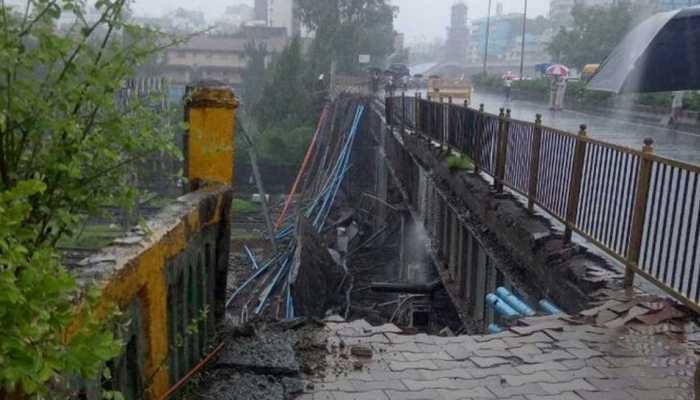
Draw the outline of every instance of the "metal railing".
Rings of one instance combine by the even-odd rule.
[[[654,155],[652,139],[645,140],[641,151],[593,139],[587,136],[585,125],[575,134],[543,126],[540,114],[534,123],[512,119],[509,110],[496,115],[462,105],[453,104],[451,100],[436,102],[403,95],[386,99],[387,122],[394,128],[425,136],[472,159],[477,170],[492,176],[496,191],[502,191],[506,187],[526,197],[530,211],[534,211],[535,204],[565,225],[565,240],[570,241],[574,231],[626,266],[625,287],[632,287],[635,273],[641,275],[700,313],[700,172],[699,166]]]

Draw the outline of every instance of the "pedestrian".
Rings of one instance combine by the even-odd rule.
[[[561,111],[564,107],[564,103],[567,86],[567,79],[563,76],[559,76],[557,84],[557,94],[556,109]]]
[[[510,103],[512,99],[512,84],[513,78],[512,74],[509,70],[504,77],[504,83],[505,99],[506,103]]]
[[[550,109],[555,111],[562,110],[563,108],[567,84],[566,80],[563,76],[559,75],[555,75],[552,79],[550,89]]]
[[[683,107],[684,97],[685,93],[682,91],[674,91],[672,94],[672,100],[671,115],[669,119],[668,125],[672,126],[676,124],[680,118]]]

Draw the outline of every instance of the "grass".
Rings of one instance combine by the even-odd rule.
[[[232,208],[234,212],[245,213],[249,213],[258,212],[260,207],[259,205],[250,201],[245,200],[241,199],[234,199],[232,203]]]
[[[456,171],[473,170],[474,166],[473,162],[469,157],[463,156],[452,155],[448,157],[447,162],[448,169],[451,171]]]
[[[116,239],[123,236],[124,234],[123,230],[119,226],[112,224],[97,224],[86,226],[83,231],[74,237],[67,237],[60,240],[57,247],[69,248],[88,249],[98,249],[106,246]]]

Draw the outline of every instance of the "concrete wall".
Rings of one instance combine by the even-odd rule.
[[[495,193],[489,183],[479,175],[462,171],[450,171],[447,167],[448,152],[417,134],[407,131],[402,135],[398,126],[385,134],[384,149],[387,168],[428,231],[439,272],[463,320],[471,332],[483,331],[489,323],[504,323],[485,304],[484,297],[501,285],[511,289],[532,306],[544,298],[552,300],[566,311],[578,311],[588,304],[592,292],[606,286],[607,280],[589,279],[589,273],[614,277],[605,261],[576,245],[565,245],[561,234],[544,218],[530,213],[512,195]],[[383,110],[374,110],[380,115]],[[420,199],[425,192],[426,199]]]
[[[110,365],[114,372],[111,382],[85,384],[85,396],[99,399],[101,387],[111,387],[124,393],[127,399],[147,398],[158,399],[178,380],[184,376],[205,354],[217,322],[223,317],[230,239],[235,113],[237,103],[231,91],[210,82],[205,86],[191,87],[191,100],[187,107],[191,130],[186,138],[188,174],[192,192],[183,196],[146,222],[146,226],[133,229],[127,237],[118,240],[95,255],[81,262],[75,271],[82,287],[98,286],[102,289],[98,307],[102,314],[115,305],[123,311],[125,321],[131,321],[122,336],[125,345],[123,354]],[[67,333],[67,341],[82,323],[78,314],[72,332]]]

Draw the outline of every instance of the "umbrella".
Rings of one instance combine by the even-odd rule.
[[[607,58],[589,84],[588,89],[618,93],[631,92],[649,92],[695,90],[700,89],[700,7],[695,7],[657,14],[644,21],[629,33]]]
[[[559,64],[555,64],[550,66],[546,69],[546,73],[547,75],[560,76],[564,76],[564,77],[569,75],[569,68],[563,65]]]
[[[513,80],[515,79],[515,75],[511,72],[513,71],[507,71],[502,77],[502,79],[508,79]]]

